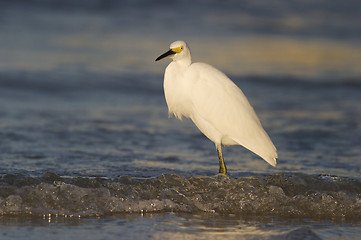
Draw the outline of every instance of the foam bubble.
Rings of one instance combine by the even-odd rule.
[[[322,175],[318,176],[273,174],[263,177],[257,176],[234,178],[227,176],[208,177],[204,176],[185,178],[175,174],[165,174],[156,178],[144,179],[133,178],[126,176],[114,179],[96,178],[63,178],[53,173],[47,173],[42,177],[36,178],[20,175],[3,175],[0,184],[0,215],[37,215],[41,216],[51,214],[59,216],[102,216],[111,214],[126,213],[183,212],[205,212],[225,214],[236,214],[254,216],[305,217],[328,219],[340,218],[345,219],[361,219],[361,182],[354,179],[326,176]]]

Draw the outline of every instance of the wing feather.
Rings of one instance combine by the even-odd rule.
[[[198,79],[194,82],[191,97],[194,109],[194,114],[197,114],[197,118],[201,118],[210,124],[222,134],[222,145],[234,145],[233,142],[243,146],[261,157],[269,163],[274,166],[276,165],[277,151],[268,135],[263,128],[254,110],[241,90],[224,74],[210,65],[202,63],[195,63],[191,65],[189,73],[193,75],[191,79]]]

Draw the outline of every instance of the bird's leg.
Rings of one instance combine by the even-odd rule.
[[[216,144],[217,154],[218,152],[219,164],[219,173],[224,174],[228,173],[227,172],[227,169],[224,161],[222,152],[222,148],[221,144]]]

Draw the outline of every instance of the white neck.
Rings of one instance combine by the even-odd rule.
[[[191,65],[192,61],[191,62],[191,58],[190,56],[185,58],[179,59],[173,59],[173,63],[174,62],[179,65],[183,67],[189,67],[187,66]]]

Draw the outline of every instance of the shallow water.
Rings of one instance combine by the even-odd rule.
[[[246,1],[210,2],[206,5],[195,1],[192,9],[181,3],[115,2],[96,1],[64,1],[52,4],[43,1],[0,3],[0,57],[0,189],[0,239],[67,239],[75,236],[87,239],[146,239],[150,238],[231,239],[299,239],[302,234],[312,239],[353,239],[361,234],[360,220],[361,138],[361,109],[359,93],[361,88],[360,4],[356,1],[351,4],[333,3],[321,1],[271,1],[261,5]],[[226,72],[244,92],[257,112],[263,125],[279,150],[279,160],[276,169],[241,147],[224,148],[224,154],[230,178],[217,177],[218,163],[215,146],[201,134],[191,122],[169,119],[162,91],[162,75],[167,62],[154,63],[154,59],[166,50],[169,43],[178,38],[189,42],[195,60],[211,63]]]
[[[1,232],[1,237],[5,239],[37,239],[41,238],[54,239],[68,239],[76,236],[81,238],[94,239],[186,239],[274,239],[307,239],[319,239],[328,238],[333,240],[342,238],[349,239],[359,234],[359,225],[350,223],[332,223],[328,221],[314,221],[310,219],[299,220],[295,220],[268,218],[264,219],[260,218],[241,218],[237,216],[217,216],[213,214],[182,214],[167,213],[163,214],[152,214],[142,215],[136,214],[118,215],[111,217],[105,217],[97,219],[69,218],[46,218],[42,219],[36,218],[11,218],[1,219],[2,227],[6,226],[6,232]]]
[[[41,238],[54,239],[68,239],[76,236],[81,238],[92,239],[179,239],[187,238],[194,239],[217,239],[221,238],[230,239],[286,239],[285,237],[293,229],[288,225],[299,226],[296,230],[300,229],[310,235],[307,231],[307,226],[312,226],[319,237],[330,235],[330,239],[339,239],[340,235],[336,232],[342,233],[342,237],[347,238],[351,236],[355,236],[355,227],[350,224],[334,224],[326,222],[321,223],[309,220],[305,220],[304,222],[277,220],[271,218],[265,221],[258,219],[240,219],[236,217],[220,217],[213,215],[203,214],[199,215],[166,213],[166,214],[133,215],[135,214],[120,215],[96,219],[62,218],[42,219],[36,218],[11,218],[1,219],[2,228],[6,227],[6,232],[2,232],[0,235],[3,239],[37,239]],[[336,230],[329,230],[328,228],[338,229]],[[312,239],[321,239],[319,238],[309,238]]]

